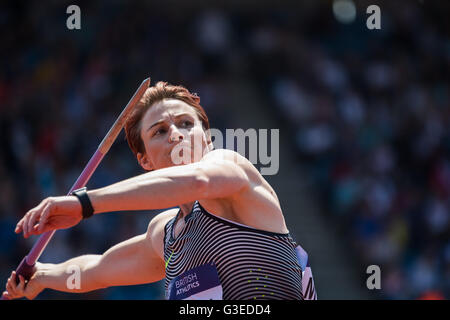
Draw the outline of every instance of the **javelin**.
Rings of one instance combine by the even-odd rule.
[[[143,81],[135,93],[119,116],[102,141],[84,169],[68,193],[69,196],[73,191],[85,186],[101,161],[112,145],[123,127],[130,114],[140,100],[150,84],[150,77]],[[46,232],[41,235],[27,256],[25,256],[15,271],[17,275],[21,275],[28,281],[35,272],[35,263],[39,258],[52,237],[56,230]]]

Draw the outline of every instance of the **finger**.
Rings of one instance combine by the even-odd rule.
[[[34,231],[36,235],[39,235],[44,233],[48,231],[51,231],[51,227],[47,224],[44,225],[44,224],[40,222],[35,226],[34,227]]]
[[[29,235],[28,224],[29,218],[30,220],[30,215],[34,213],[35,212],[40,212],[43,206],[44,207],[47,203],[47,201],[43,200],[39,205],[32,209],[28,211],[25,215],[19,222],[19,227],[18,232],[22,231],[25,238],[27,238]]]
[[[31,235],[37,235],[38,233],[38,226],[41,218],[42,212],[39,212],[37,217],[31,217],[34,221],[31,226],[32,227],[28,230],[30,234]]]
[[[11,293],[12,292],[11,288],[11,284],[10,282],[11,278],[8,278],[7,281],[6,286],[5,286],[7,291]]]
[[[24,216],[23,231],[24,237],[27,238],[31,235],[31,231],[32,229],[30,225],[32,224],[31,220],[32,216],[36,211],[37,213],[39,209],[36,208],[31,210]]]
[[[20,281],[18,286],[17,287],[16,291],[20,294],[24,294],[25,286],[25,280],[22,275],[19,275],[19,281]]]
[[[40,210],[35,210],[35,211],[31,213],[29,217],[28,222],[27,230],[29,234],[30,235],[34,234],[33,231],[34,228],[33,228],[37,220],[39,220],[40,215],[42,211]]]
[[[13,288],[13,289],[17,294],[17,286],[18,282],[17,275],[15,271],[13,271],[11,275],[11,284]]]
[[[5,290],[2,294],[2,298],[5,299],[9,300],[14,298],[13,297],[9,295],[10,294],[6,291]]]
[[[20,233],[23,230],[22,227],[24,219],[22,218],[17,224],[15,230],[16,233]]]
[[[28,221],[30,213],[30,211],[24,216],[22,225],[23,231],[23,235],[26,239],[28,236]]]
[[[39,223],[37,227],[37,231],[38,233],[42,233],[44,230],[45,225],[46,227],[48,217],[49,217],[51,211],[51,207],[49,204],[44,210],[40,218]]]
[[[8,278],[8,279],[6,287],[7,291],[13,296],[17,296],[17,294],[15,290],[16,285],[15,282],[15,276],[14,278],[12,274],[10,278]]]
[[[21,219],[17,225],[16,228],[18,230],[17,233],[19,233],[23,231],[24,231],[24,226],[26,219],[27,215],[29,211],[21,218]]]

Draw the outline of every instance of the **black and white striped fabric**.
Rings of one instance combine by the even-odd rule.
[[[185,225],[180,234],[174,237],[174,224],[181,212],[167,223],[165,227],[164,248],[164,256],[166,264],[166,275],[165,286],[167,299],[221,299],[228,300],[269,299],[296,300],[303,299],[302,290],[302,270],[296,250],[298,246],[289,234],[278,234],[255,229],[215,216],[209,213],[196,201],[191,212],[185,218]]]

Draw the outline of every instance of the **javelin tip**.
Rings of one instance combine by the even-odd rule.
[[[151,79],[151,77],[147,77],[149,78],[144,79],[141,84],[141,85],[144,84],[148,87],[149,87]]]

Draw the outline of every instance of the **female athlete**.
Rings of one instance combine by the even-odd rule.
[[[159,214],[150,221],[146,232],[116,245],[100,255],[83,255],[58,264],[36,263],[36,270],[29,282],[12,272],[3,294],[10,299],[25,297],[32,300],[45,288],[67,292],[80,293],[107,287],[150,283],[165,279],[166,299],[303,299],[302,276],[307,266],[306,254],[289,234],[276,193],[255,167],[244,157],[233,151],[224,149],[214,150],[211,140],[208,118],[200,104],[200,98],[183,87],[159,82],[147,90],[136,109],[125,125],[127,140],[141,167],[148,172],[99,189],[86,191],[80,190],[76,196],[49,197],[28,212],[18,223],[15,231],[27,237],[52,230],[72,227],[91,214],[100,214],[105,212],[172,208]],[[75,264],[80,270],[80,286],[67,288],[67,269]]]

